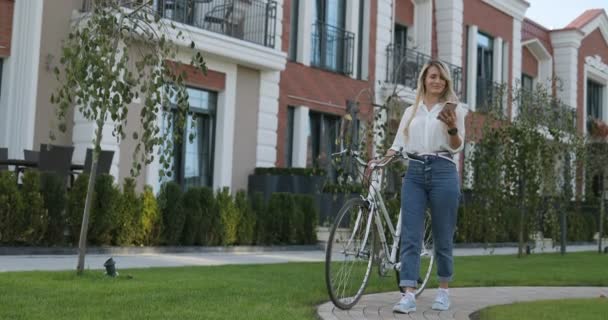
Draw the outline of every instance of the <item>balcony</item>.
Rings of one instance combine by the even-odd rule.
[[[312,48],[311,65],[322,69],[346,75],[350,75],[353,71],[354,43],[354,34],[341,28],[321,22],[316,22],[312,27]]]
[[[555,100],[547,101],[546,97],[542,95],[534,94],[534,92],[528,92],[522,91],[520,99],[518,117],[520,119],[538,125],[553,129],[558,129],[564,132],[575,133],[577,126],[577,117],[576,110],[570,106]]]
[[[425,63],[433,59],[432,57],[401,45],[389,44],[387,47],[387,76],[386,81],[390,83],[399,84],[409,87],[415,90],[417,86],[418,77],[421,70]],[[442,61],[448,68],[452,77],[455,92],[462,101],[463,99],[463,75],[462,68]]]
[[[267,47],[274,48],[275,44],[277,7],[276,1],[272,0],[155,0],[156,11],[161,17],[213,32],[222,34]],[[91,0],[84,0],[83,9],[87,12],[91,7]],[[133,6],[134,1],[124,1],[125,6]]]
[[[483,78],[477,78],[476,89],[476,112],[490,113],[499,118],[505,118],[505,109],[507,89],[506,85],[497,83]]]

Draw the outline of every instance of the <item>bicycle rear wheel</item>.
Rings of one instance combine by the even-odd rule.
[[[329,236],[326,250],[325,273],[326,285],[330,298],[336,307],[343,309],[350,309],[356,304],[362,295],[369,279],[372,270],[374,234],[373,225],[368,226],[368,221],[371,213],[363,199],[355,198],[347,201],[339,212]]]
[[[415,294],[417,298],[424,290],[430,278],[435,259],[432,234],[431,229],[431,216],[429,211],[425,212],[424,232],[424,236],[421,249],[420,260],[420,266],[419,277],[417,281],[417,286]],[[397,285],[400,291],[403,292],[403,288],[399,286],[400,278],[400,270],[396,270],[396,279]],[[400,246],[398,247],[397,262],[400,262]]]

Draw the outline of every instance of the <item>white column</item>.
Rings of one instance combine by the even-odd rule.
[[[577,105],[578,51],[583,35],[577,30],[567,30],[561,32],[551,33],[551,40],[554,48],[555,70],[555,75],[561,83],[563,87],[557,93],[563,102],[576,109]]]
[[[225,187],[231,187],[232,179],[233,147],[234,149],[234,135],[239,129],[234,127],[235,122],[236,102],[237,74],[237,65],[227,65],[224,71],[226,75],[225,80],[225,90],[218,95],[217,120],[214,159],[213,188],[215,190]]]
[[[522,53],[521,39],[522,21],[515,17],[513,19],[513,29],[512,52],[512,79],[511,88],[515,88],[521,80]],[[513,100],[512,106],[511,119],[517,118],[518,110],[518,102]]]
[[[376,31],[376,71],[375,69],[376,77],[375,90],[378,94],[376,96],[377,98],[376,103],[382,104],[381,87],[378,81],[384,82],[386,79],[386,70],[390,64],[386,58],[386,49],[393,41],[393,29],[394,25],[393,20],[393,2],[390,0],[378,0],[378,10]],[[363,63],[366,67],[369,63]]]
[[[414,36],[417,47],[417,51],[421,52],[427,55],[431,55],[432,43],[432,32],[433,10],[433,0],[413,0],[414,6]]]
[[[280,72],[276,71],[262,71],[261,73],[259,110],[258,119],[257,146],[256,163],[256,167],[274,167],[275,165],[277,154],[276,150],[277,144],[278,112],[279,86]]]
[[[476,111],[476,99],[477,65],[477,39],[478,27],[475,25],[471,25],[468,27],[467,62],[467,70],[466,74],[467,88],[467,102],[471,111]]]
[[[32,0],[30,1],[15,1],[13,17],[11,48],[11,56],[5,60],[3,65],[2,98],[0,102],[0,146],[7,146],[9,158],[23,158],[23,149],[33,149],[34,135],[36,114],[38,77],[40,50],[43,4],[43,0]]]
[[[503,77],[502,78],[503,66],[503,41],[501,37],[495,37],[493,43],[493,50],[494,54],[493,61],[493,81],[497,83],[502,83]]]
[[[435,11],[436,19],[438,54],[439,59],[457,66],[462,66],[463,26],[463,11],[464,9],[463,0],[435,0],[436,7]]]
[[[313,1],[300,0],[299,3],[298,31],[297,48],[297,61],[307,66],[310,66],[312,45],[312,25],[315,19],[313,15],[315,2]]]
[[[292,163],[292,167],[306,167],[307,153],[308,140],[309,132],[309,108],[304,106],[299,106],[295,108],[294,117],[293,140]]]

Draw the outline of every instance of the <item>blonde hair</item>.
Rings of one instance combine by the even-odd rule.
[[[435,66],[439,70],[441,78],[446,81],[446,85],[440,98],[440,102],[452,101],[458,103],[458,98],[454,90],[453,82],[449,70],[445,64],[437,60],[431,60],[423,65],[418,78],[417,85],[417,91],[413,111],[404,128],[404,133],[407,139],[408,135],[409,127],[418,109],[421,102],[426,94],[425,81],[426,76],[430,67]]]

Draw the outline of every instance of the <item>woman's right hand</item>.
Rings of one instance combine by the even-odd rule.
[[[385,158],[380,158],[378,159],[373,159],[368,162],[364,173],[364,178],[365,180],[369,180],[370,177],[372,172],[376,165],[380,164],[384,159]]]

